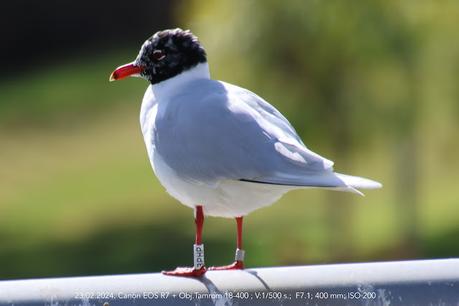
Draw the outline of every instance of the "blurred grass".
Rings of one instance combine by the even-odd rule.
[[[116,67],[112,63],[127,63],[135,58],[136,53],[132,50],[119,50],[115,53],[109,54],[103,53],[73,58],[51,60],[40,67],[25,74],[16,74],[9,78],[2,79],[0,83],[0,126],[4,127],[10,125],[17,129],[23,126],[33,125],[44,128],[48,126],[53,128],[56,123],[67,125],[73,122],[84,121],[85,117],[90,117],[94,114],[99,114],[106,109],[110,109],[115,105],[129,101],[137,106],[137,102],[143,95],[142,88],[146,86],[140,82],[125,82],[120,86],[114,86],[108,82],[109,75]]]
[[[132,59],[133,50],[52,65],[47,69],[33,72],[20,79],[4,81],[0,86],[0,137],[2,145],[0,153],[0,260],[2,267],[0,277],[24,277],[153,271],[190,263],[194,226],[191,211],[170,197],[155,179],[147,158],[138,123],[138,113],[146,83],[136,78],[109,84],[108,77],[115,64],[122,64]],[[352,204],[353,214],[341,216],[351,219],[353,237],[351,254],[337,259],[330,250],[329,242],[341,234],[327,229],[327,211],[323,205],[324,197],[331,191],[307,190],[291,192],[271,208],[258,210],[246,218],[245,233],[248,266],[276,265],[358,260],[378,260],[404,257],[395,251],[398,247],[400,228],[398,221],[399,204],[394,197],[393,175],[390,161],[391,143],[375,142],[364,151],[353,155],[352,169],[336,168],[341,172],[371,176],[376,173],[385,186],[382,190],[368,192],[365,198],[350,194],[341,194]],[[436,148],[426,145],[419,212],[420,218],[419,229],[425,256],[439,256],[435,251],[444,236],[449,237],[456,231],[459,220],[456,184],[459,179],[459,173],[436,166]],[[234,221],[208,218],[204,227],[208,263],[212,265],[229,263],[232,259],[235,231]],[[458,167],[454,156],[451,167]]]

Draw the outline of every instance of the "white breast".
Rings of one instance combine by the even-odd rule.
[[[278,186],[244,182],[232,180],[222,180],[217,182],[213,185],[204,184],[199,182],[190,182],[184,180],[169,167],[164,163],[160,155],[154,150],[151,161],[155,172],[161,183],[171,195],[185,205],[193,208],[197,205],[204,205],[204,211],[206,215],[232,218],[245,215],[261,207],[270,205],[279,199],[283,194],[292,189],[291,187]]]

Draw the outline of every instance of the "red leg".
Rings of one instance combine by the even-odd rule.
[[[197,206],[195,214],[196,234],[194,249],[194,267],[179,267],[172,271],[163,271],[162,273],[166,275],[175,276],[179,276],[198,277],[203,275],[207,270],[204,264],[204,246],[202,243],[202,232],[204,220],[203,206]]]
[[[198,206],[196,207],[195,218],[196,229],[195,244],[198,244],[196,245],[202,244],[202,233],[204,221],[204,217],[203,208],[202,206]]]
[[[242,233],[243,217],[238,217],[236,218],[237,226],[237,246],[235,258],[235,262],[230,265],[215,267],[210,267],[209,270],[217,271],[220,270],[233,270],[244,269],[244,262],[243,264],[245,252],[242,248]]]

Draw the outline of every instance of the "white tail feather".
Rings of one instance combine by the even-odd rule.
[[[368,189],[374,189],[381,188],[382,184],[378,182],[365,178],[337,173],[335,173],[336,176],[344,182],[347,186],[355,188]]]

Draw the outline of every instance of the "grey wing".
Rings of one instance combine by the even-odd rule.
[[[162,117],[157,119],[157,127],[160,132],[156,137],[156,148],[166,163],[182,177],[191,181],[208,184],[213,184],[223,179],[232,179],[285,185],[333,187],[340,183],[333,175],[332,162],[307,149],[289,122],[275,108],[259,97],[247,90],[223,82],[210,81],[193,85],[200,90],[194,90],[192,94],[176,97]],[[192,102],[183,104],[184,100]]]

